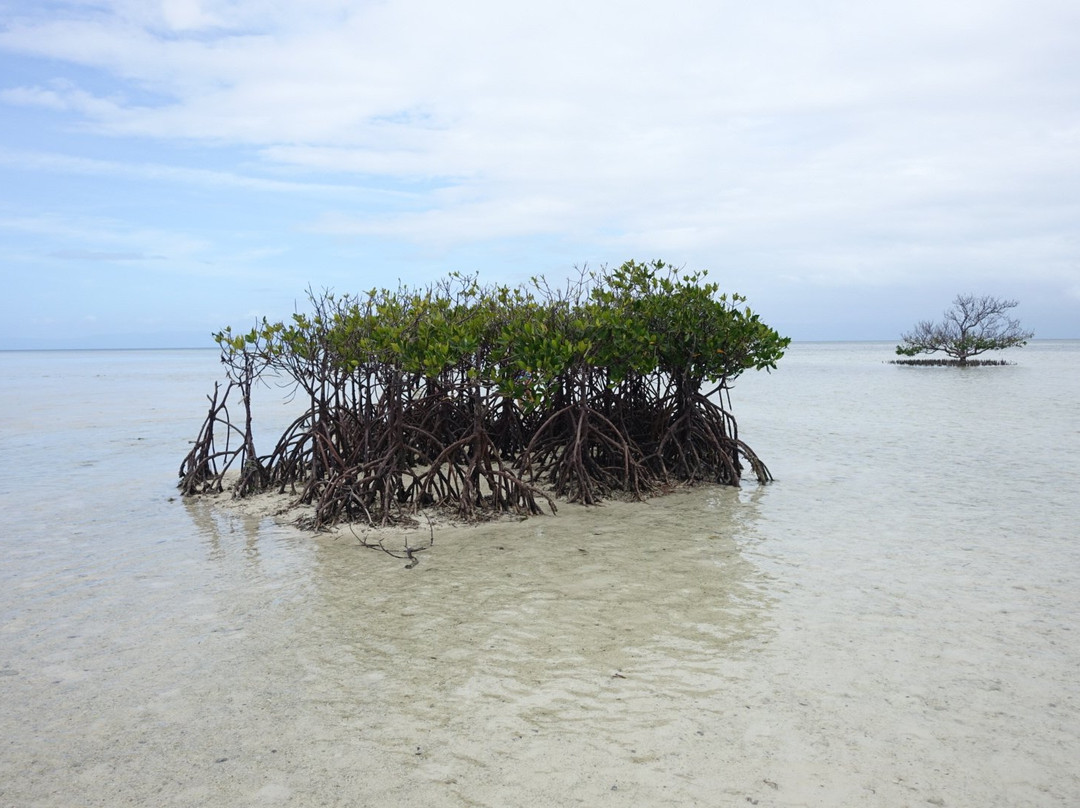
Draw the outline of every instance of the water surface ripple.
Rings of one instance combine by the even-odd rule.
[[[969,369],[893,367],[886,344],[797,344],[775,373],[740,379],[732,396],[743,436],[771,466],[778,483],[733,490],[704,487],[639,504],[613,502],[596,509],[563,506],[558,517],[440,530],[417,568],[357,546],[349,534],[313,537],[265,518],[173,496],[176,467],[201,419],[217,369],[214,352],[0,352],[0,532],[4,561],[0,573],[0,806],[464,805],[1063,806],[1080,804],[1080,636],[1080,557],[1075,528],[1080,515],[1080,342],[1035,342],[1013,356],[1014,367]],[[284,406],[268,395],[262,428],[271,435]]]

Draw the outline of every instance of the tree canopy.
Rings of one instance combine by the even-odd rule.
[[[902,343],[895,348],[898,355],[913,356],[924,353],[942,352],[960,364],[967,364],[971,358],[987,352],[1023,346],[1034,334],[1022,328],[1019,321],[1008,316],[1008,312],[1019,304],[1017,300],[1004,300],[990,296],[976,296],[972,294],[960,294],[954,299],[952,307],[945,311],[942,322],[920,321],[912,330],[901,335]]]

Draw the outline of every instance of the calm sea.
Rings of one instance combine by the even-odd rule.
[[[205,414],[206,395],[221,376],[216,351],[2,352],[0,365],[0,806],[164,805],[857,805],[1036,806],[1080,803],[1080,341],[1036,341],[1008,355],[1011,366],[967,369],[895,367],[887,343],[796,343],[775,372],[740,378],[731,395],[742,436],[770,466],[777,482],[735,490],[702,488],[645,503],[563,508],[557,517],[442,531],[415,570],[343,537],[313,537],[269,520],[175,497],[177,469]],[[269,390],[256,416],[266,437],[283,426],[290,406]]]

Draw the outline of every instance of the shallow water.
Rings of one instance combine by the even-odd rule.
[[[0,572],[0,805],[515,805],[1038,806],[1080,804],[1079,638],[1080,342],[1035,342],[1013,355],[1014,367],[969,369],[896,367],[887,344],[796,344],[775,373],[741,378],[732,396],[742,435],[768,463],[778,482],[739,490],[702,488],[643,503],[561,508],[558,517],[440,530],[414,570],[343,535],[312,537],[273,521],[174,496],[175,471],[197,429],[219,367],[210,351],[0,353],[0,537],[5,561]],[[267,435],[286,420],[276,397],[259,410]]]

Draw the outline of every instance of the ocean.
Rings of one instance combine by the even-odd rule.
[[[313,536],[263,512],[177,496],[177,470],[206,413],[206,395],[222,375],[215,350],[0,352],[0,744],[0,806],[470,805],[1074,806],[1080,797],[1080,341],[1033,341],[1003,367],[919,368],[893,365],[891,343],[795,343],[773,373],[749,373],[736,381],[731,397],[741,436],[769,466],[777,481],[734,489],[703,486],[639,503],[610,502],[594,509],[563,504],[555,517],[416,531],[435,542],[412,570],[387,554],[363,548],[349,530]],[[261,391],[255,412],[262,452],[296,406],[275,389]]]

